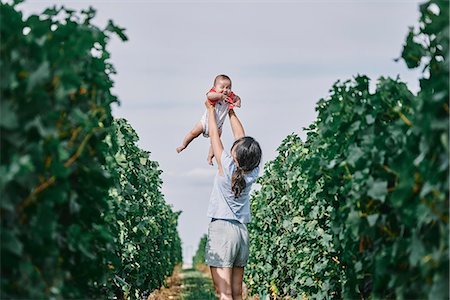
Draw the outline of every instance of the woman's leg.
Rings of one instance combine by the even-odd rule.
[[[232,270],[232,284],[231,282],[232,288],[232,294],[233,300],[242,300],[242,285],[243,281],[244,269],[243,267],[233,267]]]
[[[202,122],[198,122],[191,131],[189,131],[187,135],[185,137],[181,146],[177,147],[176,150],[179,153],[186,148],[191,141],[200,135],[203,131],[203,127],[201,123]]]
[[[216,291],[216,295],[218,296],[220,300],[234,300],[233,295],[232,288],[231,283],[232,285],[232,278],[233,268],[213,267],[211,265],[210,269],[212,277]]]

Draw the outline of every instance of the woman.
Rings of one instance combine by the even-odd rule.
[[[246,137],[243,127],[233,109],[229,109],[229,118],[235,141],[229,153],[225,151],[219,135],[213,106],[207,100],[205,104],[208,112],[208,122],[211,145],[218,167],[218,171],[215,178],[208,209],[208,217],[212,218],[208,228],[208,238],[205,252],[205,260],[210,269],[217,294],[220,299],[231,299],[238,300],[242,299],[242,285],[244,270],[249,254],[249,239],[246,224],[250,222],[250,210],[249,195],[251,187],[258,175],[261,158],[261,149],[257,141],[250,137]]]

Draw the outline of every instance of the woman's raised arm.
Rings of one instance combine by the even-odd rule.
[[[207,99],[205,102],[205,106],[207,107],[208,119],[209,135],[211,143],[212,150],[218,166],[219,174],[223,175],[223,173],[221,161],[221,156],[224,148],[221,140],[219,134],[216,119],[214,108],[209,102]]]
[[[228,113],[229,114],[230,122],[232,130],[234,137],[235,140],[237,140],[245,136],[245,132],[243,126],[235,113],[233,109],[230,109]]]

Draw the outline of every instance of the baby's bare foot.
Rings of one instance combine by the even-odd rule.
[[[179,153],[185,149],[186,147],[182,145],[182,146],[176,148],[177,153]]]

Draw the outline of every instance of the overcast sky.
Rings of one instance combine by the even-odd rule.
[[[79,10],[91,6],[98,10],[94,23],[104,29],[109,18],[125,29],[130,41],[123,43],[117,38],[112,39],[108,48],[111,53],[111,61],[119,73],[113,77],[115,84],[113,91],[120,99],[121,106],[113,105],[113,116],[126,118],[141,137],[138,145],[143,149],[151,152],[151,159],[158,161],[162,170],[163,190],[166,201],[173,205],[174,210],[182,210],[178,228],[182,240],[184,262],[190,263],[202,235],[207,232],[208,219],[206,212],[216,168],[206,164],[209,140],[201,136],[192,142],[180,155],[175,150],[186,134],[200,118],[204,111],[205,93],[211,88],[214,77],[222,73],[231,76],[233,91],[242,98],[242,107],[236,110],[248,134],[260,142],[263,152],[263,163],[276,158],[276,149],[288,134],[295,132],[304,140],[307,135],[301,130],[316,119],[315,104],[319,99],[327,96],[332,84],[338,80],[344,81],[358,74],[370,76],[372,90],[380,76],[400,77],[415,93],[418,89],[418,72],[408,70],[403,62],[394,62],[400,55],[409,26],[415,26],[419,17],[417,1],[312,1],[63,1],[49,1],[27,1],[19,6],[26,14],[42,12],[45,7],[62,4]],[[226,149],[233,144],[228,119],[224,125],[223,140]]]

